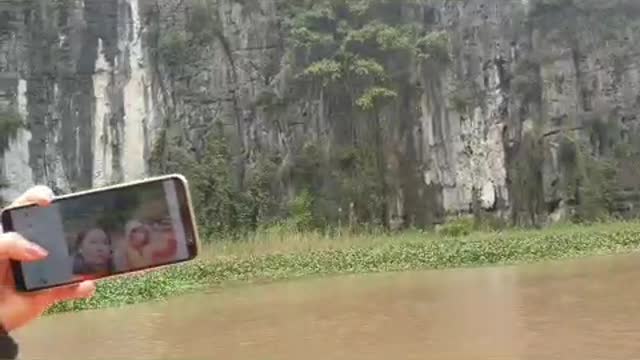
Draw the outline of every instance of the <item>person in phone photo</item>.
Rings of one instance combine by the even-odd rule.
[[[151,248],[152,238],[151,229],[145,224],[138,220],[132,220],[127,223],[125,231],[125,245],[126,249],[125,253],[126,259],[126,265],[128,269],[143,269],[152,265],[152,255]]]
[[[175,232],[170,219],[162,219],[154,223],[154,250],[152,254],[152,260],[154,264],[165,264],[176,260],[178,244]]]
[[[93,278],[111,274],[113,269],[112,262],[112,252],[110,236],[103,230],[99,228],[95,228],[88,231],[80,232],[77,237],[74,254],[73,270],[74,274],[84,278]]]

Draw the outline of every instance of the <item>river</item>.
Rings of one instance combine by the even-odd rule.
[[[640,356],[640,255],[592,258],[548,264],[506,267],[335,277],[213,290],[208,293],[174,298],[166,302],[48,317],[15,334],[22,347],[23,359],[81,359],[85,360],[130,359],[236,359],[240,360],[435,359],[443,360],[482,359],[629,359]]]

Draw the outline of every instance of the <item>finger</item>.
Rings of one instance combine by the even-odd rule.
[[[17,261],[35,261],[40,260],[48,256],[48,252],[37,244],[28,241],[23,237],[17,233],[5,233],[0,235],[0,259],[9,259]]]
[[[58,303],[66,301],[85,299],[90,298],[95,292],[95,283],[91,281],[86,281],[81,283],[61,288],[57,288],[37,293],[29,296],[30,303],[36,308],[43,312]]]
[[[54,195],[53,191],[49,187],[40,185],[31,188],[24,193],[15,200],[12,204],[12,206],[23,206],[27,205],[36,204],[40,206],[47,206],[53,201]]]
[[[91,281],[85,281],[78,284],[66,287],[59,288],[53,289],[47,293],[41,295],[47,298],[45,302],[52,304],[65,301],[85,299],[89,298],[93,296],[96,290],[96,286],[95,282]]]

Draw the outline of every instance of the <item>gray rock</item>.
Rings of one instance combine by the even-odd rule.
[[[16,19],[8,29],[0,30],[0,100],[19,109],[27,125],[2,158],[2,173],[11,185],[2,194],[10,198],[34,183],[45,183],[64,193],[150,175],[152,151],[164,130],[170,129],[196,157],[205,147],[207,137],[220,124],[234,155],[233,172],[236,185],[241,187],[260,154],[277,154],[282,161],[280,169],[284,197],[297,191],[285,174],[307,143],[322,142],[321,154],[328,154],[350,142],[352,133],[366,131],[361,114],[332,94],[296,83],[298,56],[284,28],[283,0],[216,0],[203,26],[211,26],[210,37],[194,51],[177,52],[182,62],[170,67],[158,54],[163,44],[153,43],[153,35],[173,33],[180,36],[190,24],[185,14],[196,2],[172,0],[94,0],[64,2],[36,1],[4,4],[0,9]],[[395,105],[388,106],[379,114],[386,127],[382,145],[386,172],[388,217],[397,226],[440,222],[443,215],[472,212],[476,190],[483,209],[515,220],[520,212],[537,212],[534,216],[561,222],[577,200],[569,190],[575,179],[574,166],[563,163],[559,148],[567,136],[583,145],[582,151],[599,159],[609,157],[617,144],[631,144],[640,133],[637,115],[640,105],[640,64],[637,39],[638,9],[632,2],[621,0],[604,7],[584,1],[587,10],[579,12],[573,7],[551,10],[535,5],[540,2],[496,0],[454,1],[424,0],[421,6],[402,9],[405,19],[423,21],[425,28],[445,30],[450,36],[453,61],[446,69],[422,66],[413,60],[409,66],[397,65],[396,70],[410,73]],[[521,149],[526,133],[541,143],[541,164],[530,163],[534,152]],[[599,139],[593,129],[599,120],[616,131]],[[472,93],[460,109],[454,101],[462,89]],[[634,209],[635,200],[622,197],[619,208]],[[537,176],[524,176],[519,167],[522,162]]]

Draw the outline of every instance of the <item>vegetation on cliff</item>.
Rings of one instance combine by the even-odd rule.
[[[443,150],[415,144],[425,132],[443,132],[454,115],[467,122],[478,108],[486,109],[488,92],[498,91],[509,100],[499,110],[500,120],[507,124],[504,141],[508,191],[489,211],[473,203],[468,212],[499,227],[507,225],[544,226],[551,217],[581,222],[634,213],[631,205],[639,187],[630,182],[637,174],[630,170],[640,157],[634,150],[638,135],[624,123],[629,116],[608,106],[594,105],[586,88],[580,89],[579,113],[555,117],[545,111],[545,93],[566,91],[562,75],[547,80],[544,69],[559,57],[551,47],[536,47],[526,39],[538,28],[548,41],[569,50],[576,67],[591,45],[577,35],[596,19],[620,19],[620,25],[598,30],[604,41],[621,41],[637,6],[625,0],[605,5],[593,1],[533,0],[527,12],[513,10],[513,38],[522,38],[510,65],[501,58],[486,61],[484,68],[493,62],[500,79],[494,90],[486,72],[482,84],[462,72],[461,45],[473,36],[439,20],[438,5],[461,10],[469,4],[449,0],[437,5],[416,0],[302,0],[277,2],[280,55],[287,62],[288,74],[276,62],[263,64],[267,83],[282,71],[287,80],[287,91],[267,90],[257,93],[248,109],[240,109],[237,83],[229,89],[229,99],[211,99],[192,90],[214,49],[222,51],[230,64],[230,78],[237,78],[238,66],[216,0],[191,1],[182,31],[161,31],[161,23],[151,14],[149,40],[156,69],[168,83],[159,85],[169,93],[165,129],[157,141],[150,164],[156,173],[179,171],[191,178],[201,225],[206,235],[243,235],[273,225],[286,225],[297,230],[327,229],[335,226],[426,229],[446,221],[448,214],[442,203],[443,184],[425,181],[425,170],[434,165],[423,159],[425,152]],[[274,145],[266,138],[247,144],[246,113],[263,118],[277,133],[279,144]],[[423,96],[449,116],[434,120],[429,130],[416,123],[424,109],[412,109]],[[230,100],[236,110],[233,119],[219,119],[207,112],[207,103]],[[184,117],[199,117],[204,129],[196,138],[185,133]],[[559,15],[572,18],[564,27],[557,27]],[[259,11],[258,7],[242,2],[243,12]],[[448,94],[443,83],[444,73],[452,78]],[[393,207],[401,200],[402,211]],[[306,132],[294,139],[291,133]],[[467,145],[469,154],[476,150]]]
[[[155,149],[152,163],[157,172],[180,171],[193,179],[193,187],[202,225],[206,233],[243,233],[274,224],[288,223],[300,231],[339,225],[393,227],[389,206],[389,133],[396,125],[384,112],[391,106],[399,105],[398,98],[417,90],[409,68],[417,64],[446,66],[450,60],[447,32],[426,27],[413,17],[402,14],[408,6],[419,11],[420,5],[415,1],[353,0],[327,1],[281,1],[282,30],[285,34],[294,71],[291,87],[296,90],[291,95],[259,94],[255,100],[255,111],[262,111],[280,128],[290,127],[295,119],[288,119],[281,114],[282,106],[304,98],[319,100],[319,117],[331,117],[332,108],[354,117],[328,119],[331,123],[342,122],[343,137],[329,148],[322,137],[310,138],[301,143],[289,144],[293,149],[288,155],[264,148],[251,150],[229,142],[220,123],[210,128],[206,146],[195,154],[185,151],[180,129],[168,125]],[[197,66],[197,54],[203,53],[203,45],[216,40],[225,45],[221,22],[211,1],[195,1],[183,33],[164,34],[152,32],[157,45],[159,66],[168,69],[170,79],[184,78],[190,67]],[[256,152],[248,167],[245,160],[238,172],[238,162]],[[417,171],[407,175],[418,185],[420,175]],[[431,219],[419,217],[418,224],[433,223],[435,216]],[[304,112],[300,121],[311,121]]]

